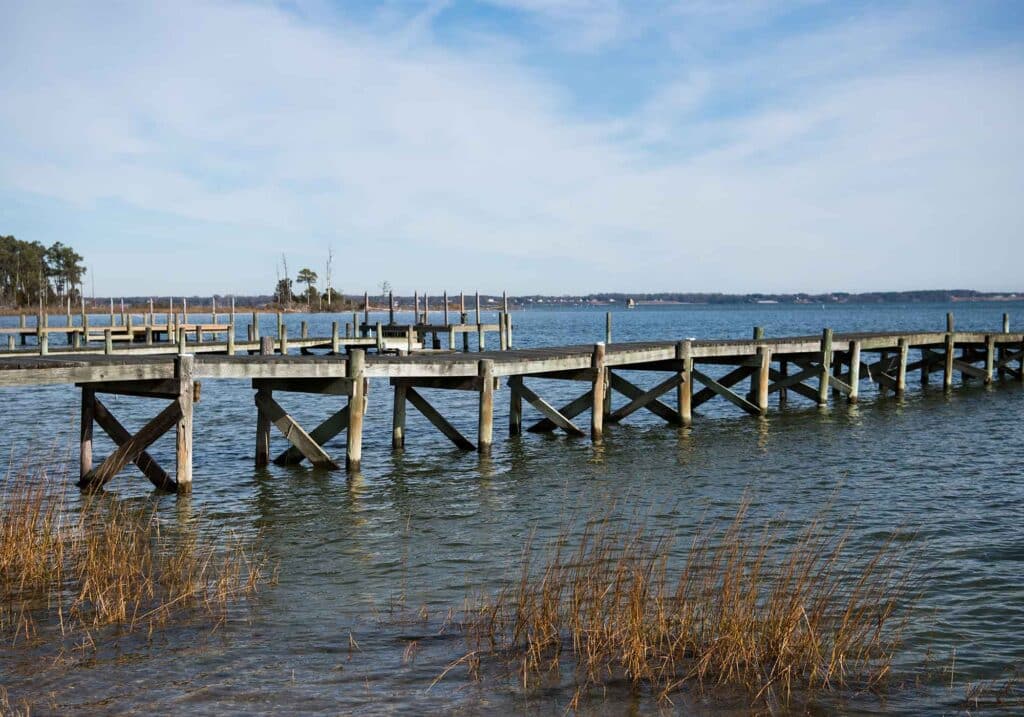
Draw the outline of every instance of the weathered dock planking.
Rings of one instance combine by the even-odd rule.
[[[955,373],[964,381],[1024,380],[1024,333],[1011,333],[1006,317],[999,332],[955,331],[951,314],[945,331],[881,332],[836,334],[826,328],[820,336],[768,337],[756,327],[751,340],[695,340],[596,344],[508,350],[507,334],[498,352],[388,352],[383,329],[363,320],[357,337],[373,343],[342,345],[336,338],[305,346],[305,355],[289,355],[286,335],[204,352],[146,353],[131,348],[110,356],[75,352],[0,357],[0,387],[75,383],[82,391],[80,485],[86,489],[101,486],[132,462],[160,489],[186,491],[191,487],[192,419],[203,380],[244,379],[251,381],[257,410],[255,463],[263,466],[271,460],[270,437],[273,426],[287,438],[290,447],[272,459],[279,465],[307,461],[324,469],[340,467],[323,447],[342,431],[347,433],[346,468],[360,469],[363,425],[371,379],[387,379],[393,388],[392,447],[399,451],[405,444],[407,403],[420,412],[458,448],[487,454],[493,443],[494,394],[503,380],[509,388],[509,434],[522,433],[524,401],[540,415],[525,429],[530,432],[555,431],[601,441],[607,426],[621,422],[637,411],[647,410],[674,426],[691,427],[696,409],[712,399],[723,399],[754,417],[766,414],[773,393],[781,407],[795,395],[821,407],[841,398],[856,403],[862,381],[872,381],[882,393],[903,394],[910,374],[917,372],[923,385],[938,372],[946,389],[953,387]],[[424,388],[469,391],[479,394],[476,442],[461,433],[423,395]],[[347,404],[310,431],[299,424],[274,397],[281,392],[346,396]],[[99,399],[101,393],[164,399],[170,403],[135,435],[129,434]],[[177,435],[177,470],[173,479],[146,451],[149,444],[174,427]],[[557,379],[580,383],[583,392],[565,405],[555,406],[541,396],[534,379]],[[99,425],[118,447],[98,465],[92,464],[93,425]],[[653,388],[642,388],[623,376],[624,372],[648,372],[663,377]],[[590,418],[589,428],[573,422],[585,412]]]

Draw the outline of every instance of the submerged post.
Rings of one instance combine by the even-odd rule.
[[[367,381],[365,377],[365,349],[352,349],[349,355],[347,367],[347,373],[352,382],[352,390],[349,400],[349,422],[347,438],[346,470],[354,472],[359,471],[361,464],[362,439],[364,416],[367,405]]]
[[[770,371],[772,352],[770,348],[765,346],[758,346],[757,353],[759,364],[757,372],[756,391],[754,396],[755,404],[758,408],[762,416],[767,414],[768,410],[768,403],[770,380]]]
[[[952,314],[947,314],[947,330],[944,340],[944,348],[945,352],[944,359],[943,382],[944,390],[948,391],[952,388],[955,346],[955,335],[952,330]]]
[[[93,432],[95,412],[95,391],[89,384],[82,384],[81,407],[80,440],[80,481],[93,469]]]
[[[478,450],[481,455],[489,455],[493,439],[493,404],[494,394],[493,361],[489,360],[479,360],[478,365],[478,374],[480,381],[480,392],[478,422]]]
[[[992,335],[986,335],[985,340],[986,349],[985,360],[985,368],[984,383],[987,385],[991,383],[993,379],[995,358],[995,337]]]

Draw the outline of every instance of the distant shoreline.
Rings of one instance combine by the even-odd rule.
[[[804,293],[781,294],[667,293],[632,293],[608,292],[583,295],[508,295],[509,309],[576,306],[624,307],[631,298],[638,307],[661,306],[753,305],[758,306],[784,305],[962,303],[1024,301],[1024,292],[984,292],[972,290],[923,290],[919,291],[808,294]],[[243,295],[215,294],[211,296],[194,295],[184,297],[190,312],[208,313],[215,298],[218,314],[228,314],[232,297],[238,313],[250,311],[328,313],[362,312],[364,295],[335,296],[333,307],[308,307],[299,301],[281,308],[270,295]],[[148,311],[150,297],[134,296],[85,298],[90,314],[108,313],[113,297],[115,314],[120,314],[122,299],[125,311],[136,314]],[[499,294],[480,294],[481,309],[488,311],[502,310],[503,297]],[[0,307],[0,315],[36,314],[39,310],[36,306],[13,307]],[[416,296],[394,296],[397,311],[412,311]],[[388,311],[388,298],[370,295],[370,311]],[[153,297],[155,313],[166,313],[169,303],[168,296]],[[441,296],[431,295],[430,311],[443,311],[444,305]],[[448,298],[448,312],[459,312],[459,302],[452,293]],[[66,304],[50,304],[48,314],[65,314]],[[475,311],[476,298],[467,294],[465,308],[468,313]],[[181,312],[182,296],[176,295],[173,300],[175,310]],[[75,301],[70,309],[73,314],[81,313],[81,304]],[[419,296],[421,311],[423,298]]]

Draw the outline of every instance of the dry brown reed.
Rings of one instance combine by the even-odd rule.
[[[90,644],[95,630],[115,625],[121,633],[158,627],[175,615],[200,614],[216,622],[225,618],[236,599],[254,594],[268,578],[267,559],[256,542],[202,532],[195,523],[165,531],[153,508],[134,507],[96,495],[77,506],[62,486],[67,482],[53,479],[43,470],[7,474],[0,488],[0,640],[9,644],[73,639]]]
[[[745,503],[725,528],[701,527],[686,547],[676,552],[672,534],[649,532],[640,520],[621,527],[608,517],[586,523],[570,548],[571,527],[542,552],[545,557],[535,566],[531,544],[527,544],[518,578],[496,594],[468,601],[463,626],[470,651],[455,664],[470,665],[475,675],[481,657],[513,666],[524,688],[550,681],[569,669],[576,687],[573,705],[585,693],[624,680],[635,690],[648,688],[657,699],[669,701],[677,690],[723,688],[767,707],[838,689],[877,689],[885,683],[902,628],[901,610],[911,597],[910,573],[891,539],[872,554],[859,559],[847,549],[847,534],[833,535],[818,519],[786,542],[775,529],[749,527]]]

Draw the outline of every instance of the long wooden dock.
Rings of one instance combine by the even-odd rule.
[[[406,442],[406,406],[412,405],[458,448],[488,453],[494,441],[494,395],[503,379],[509,389],[509,435],[524,431],[524,402],[537,413],[527,432],[555,431],[602,441],[606,425],[618,423],[641,409],[651,412],[673,426],[690,427],[697,409],[709,400],[722,399],[750,415],[766,415],[773,395],[782,407],[794,396],[820,406],[840,399],[856,403],[863,381],[871,381],[883,393],[903,394],[910,374],[917,373],[923,385],[940,373],[943,388],[950,390],[958,373],[962,381],[1024,380],[1024,333],[1011,333],[1005,315],[1001,332],[955,331],[950,314],[945,331],[852,333],[770,338],[757,328],[750,340],[694,340],[582,345],[496,351],[387,353],[386,347],[320,344],[323,354],[289,355],[272,337],[262,337],[258,347],[218,347],[218,352],[158,354],[126,350],[121,355],[65,354],[7,356],[0,359],[0,387],[70,383],[82,389],[80,486],[99,488],[132,462],[160,489],[188,491],[192,481],[192,417],[203,380],[250,379],[256,406],[256,465],[309,462],[328,469],[340,467],[323,446],[343,431],[347,432],[346,468],[360,469],[363,426],[371,379],[387,379],[392,387],[392,447],[399,451]],[[461,390],[478,393],[476,441],[458,431],[423,395],[423,389]],[[301,426],[274,398],[284,392],[346,396],[348,404],[310,431]],[[132,436],[100,400],[101,393],[167,399],[168,406]],[[150,444],[173,427],[177,434],[176,474],[173,478],[145,451]],[[540,395],[535,379],[576,381],[583,389],[576,399],[557,407]],[[114,440],[118,449],[94,466],[91,439],[97,424]],[[642,388],[625,377],[622,372],[648,372],[662,379],[652,388]],[[288,439],[289,448],[272,458],[270,448],[272,424]],[[590,415],[588,430],[574,422],[584,412]]]

